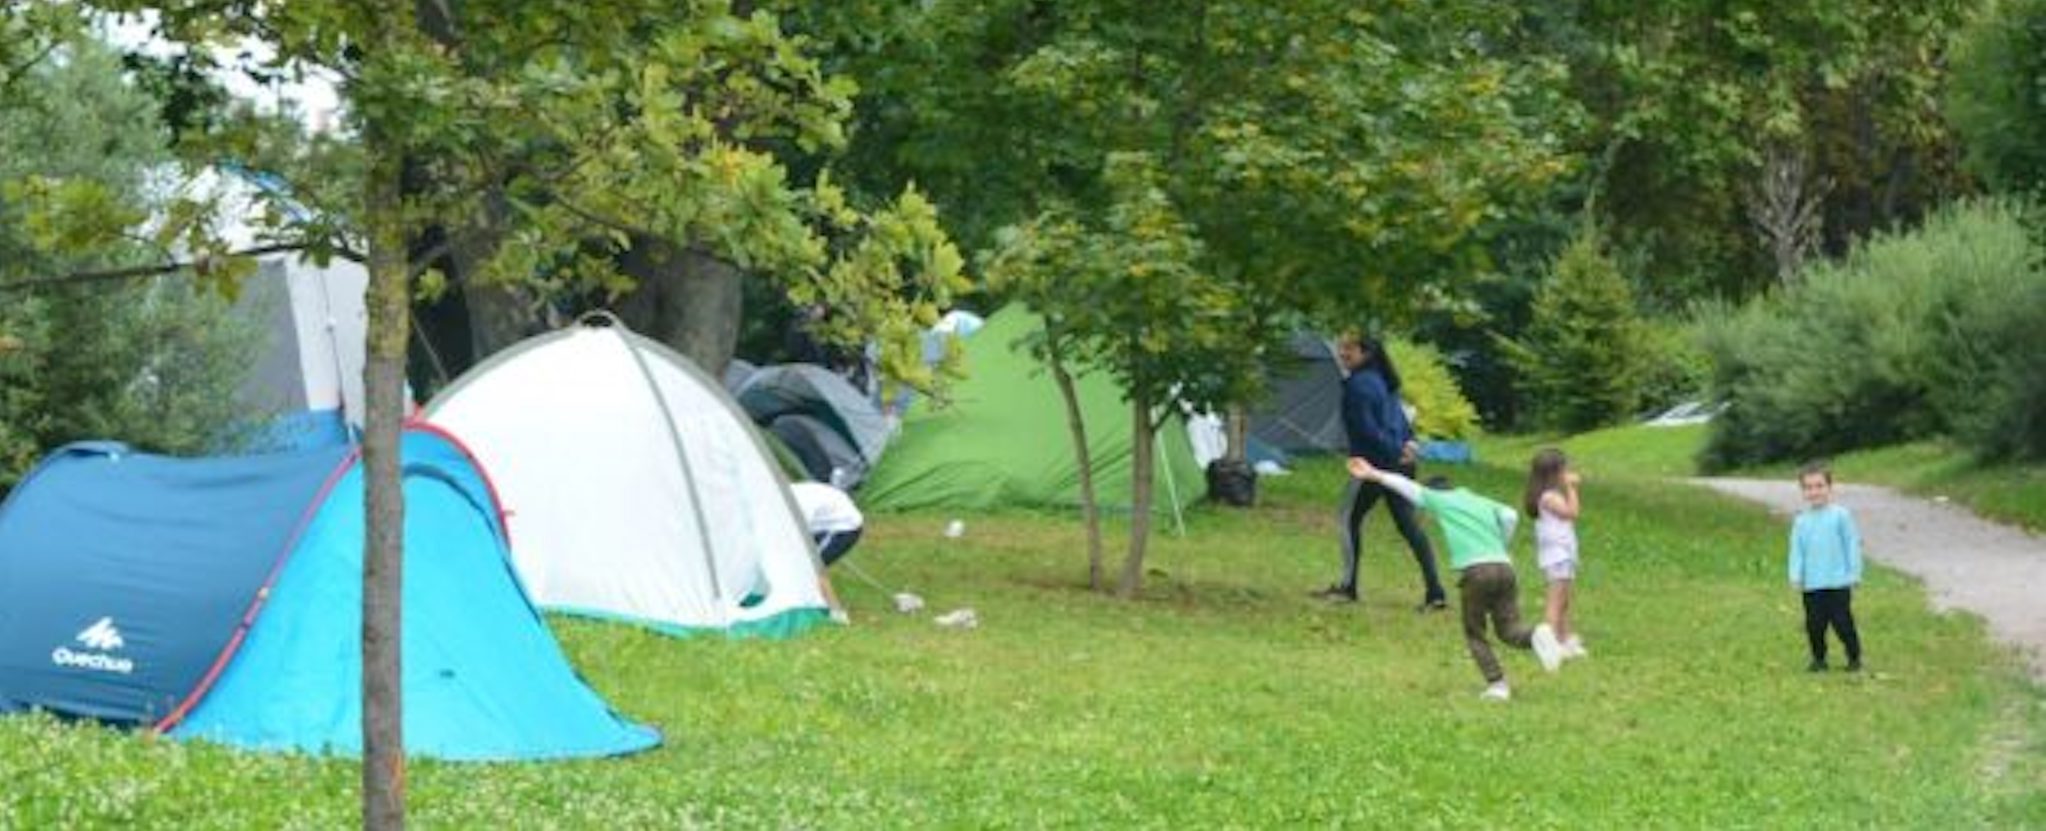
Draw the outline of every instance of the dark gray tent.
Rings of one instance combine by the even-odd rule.
[[[745,381],[737,395],[739,402],[756,424],[767,427],[787,442],[818,481],[829,481],[832,467],[846,468],[862,477],[880,458],[890,436],[890,426],[874,402],[840,376],[819,366],[807,364],[787,364],[763,367]],[[820,437],[806,443],[821,452],[805,455],[804,442],[793,437],[800,433],[815,436],[820,425],[838,441],[834,443],[852,451],[852,459],[845,459],[843,451],[822,453],[826,440]],[[808,420],[777,429],[776,425],[794,416],[805,416]],[[822,469],[812,466],[812,461],[832,463]]]
[[[765,428],[793,456],[809,479],[847,489],[855,488],[867,478],[870,467],[854,446],[823,420],[797,412],[775,418]]]
[[[1340,453],[1347,447],[1340,414],[1342,373],[1333,342],[1311,333],[1297,333],[1291,338],[1287,349],[1267,366],[1268,399],[1250,415],[1250,435],[1253,449],[1259,442],[1289,454]]]

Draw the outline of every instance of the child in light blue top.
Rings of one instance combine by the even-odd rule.
[[[1847,652],[1849,672],[1861,670],[1861,646],[1852,613],[1852,588],[1861,581],[1863,566],[1860,538],[1850,511],[1832,501],[1833,480],[1829,466],[1814,462],[1800,471],[1799,484],[1808,508],[1797,515],[1791,530],[1787,576],[1793,588],[1803,593],[1811,661],[1809,669],[1815,672],[1827,670],[1826,630],[1831,627]]]
[[[1790,543],[1789,578],[1792,584],[1804,590],[1851,588],[1861,581],[1863,566],[1859,537],[1851,511],[1837,503],[1802,510],[1795,519]]]

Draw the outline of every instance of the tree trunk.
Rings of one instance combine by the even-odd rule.
[[[1247,410],[1240,402],[1228,406],[1226,418],[1227,445],[1223,459],[1233,463],[1249,465],[1247,444],[1249,429],[1249,419]]]
[[[666,240],[640,236],[621,260],[621,269],[640,284],[620,307],[621,315],[631,326],[687,356],[713,378],[720,377],[736,350],[743,310],[743,273],[734,265],[693,248],[681,248]]]
[[[362,641],[363,821],[365,829],[401,829],[405,821],[405,789],[401,678],[402,586],[404,509],[401,476],[401,432],[406,413],[404,369],[410,324],[410,300],[406,227],[402,212],[403,152],[371,125],[366,134],[370,159],[365,202],[369,241],[370,277],[365,375],[366,415],[362,449],[367,521],[362,593]]]
[[[499,351],[536,332],[541,324],[521,293],[508,286],[479,279],[477,275],[483,264],[496,254],[503,240],[499,230],[507,220],[510,208],[501,188],[494,191],[484,210],[484,214],[460,239],[450,252],[450,259],[461,280],[463,298],[469,324],[471,365],[482,362]]]
[[[1155,466],[1155,424],[1147,396],[1138,393],[1132,397],[1132,485],[1129,548],[1117,594],[1124,599],[1133,599],[1141,591],[1145,557],[1150,529]]]
[[[471,366],[486,360],[491,356],[532,334],[538,327],[538,321],[520,295],[508,287],[491,284],[472,283],[464,287],[463,297],[469,321]],[[457,376],[468,368],[453,370]]]
[[[1093,591],[1107,591],[1100,515],[1086,430],[1073,378],[1064,365],[1060,338],[1054,329],[1047,325],[1046,331],[1048,364],[1064,403],[1078,468],[1083,518],[1088,539],[1089,585]]]

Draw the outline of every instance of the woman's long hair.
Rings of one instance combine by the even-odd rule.
[[[1560,489],[1564,472],[1568,464],[1567,458],[1561,450],[1552,447],[1543,449],[1536,453],[1532,461],[1524,495],[1523,505],[1530,520],[1539,516],[1539,506],[1542,495],[1549,490]]]
[[[1368,354],[1362,369],[1378,371],[1389,391],[1396,394],[1400,392],[1402,383],[1382,340],[1374,337],[1359,339]]]

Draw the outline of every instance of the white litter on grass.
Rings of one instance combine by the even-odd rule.
[[[912,613],[922,610],[925,606],[924,599],[914,593],[902,592],[894,594],[892,598],[897,611],[906,614]]]
[[[948,538],[956,539],[962,537],[965,531],[965,525],[961,519],[954,519],[949,522],[944,531],[944,535]]]
[[[933,621],[940,626],[951,628],[972,629],[977,628],[978,624],[977,614],[971,607],[957,609],[934,618]]]

